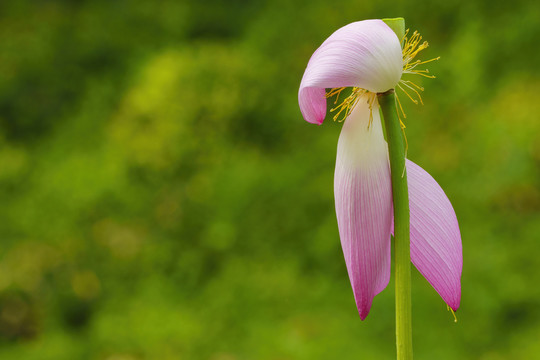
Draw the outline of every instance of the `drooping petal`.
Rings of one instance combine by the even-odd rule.
[[[425,170],[407,159],[406,166],[408,178],[410,209],[411,260],[416,267],[450,307],[454,310],[459,309],[461,294],[462,254],[461,237],[458,222],[453,207],[442,189],[434,179]]]
[[[326,109],[325,88],[348,87],[354,86],[362,88],[374,93],[383,92],[395,87],[401,78],[403,63],[400,42],[393,30],[388,27],[382,20],[365,20],[358,22],[354,22],[339,29],[323,42],[310,59],[302,79],[299,91],[299,103],[301,111],[305,120],[312,123],[321,124],[325,118]]]
[[[341,132],[338,144],[334,184],[335,202],[340,238],[348,272],[359,314],[362,320],[368,315],[374,296],[387,286],[390,275],[390,237],[392,222],[392,205],[391,182],[387,147],[383,137],[377,102],[373,106],[373,122],[369,126],[370,110],[364,95],[346,120]]]

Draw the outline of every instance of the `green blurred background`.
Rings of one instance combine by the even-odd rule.
[[[99,359],[110,360],[179,359],[241,360],[246,359],[393,359],[394,353],[393,282],[376,298],[367,321],[359,321],[339,243],[333,200],[333,172],[340,124],[327,120],[320,128],[303,121],[297,103],[298,86],[309,57],[328,35],[347,23],[363,19],[402,16],[431,43],[422,58],[442,57],[429,67],[438,79],[425,81],[424,107],[405,101],[410,157],[435,177],[451,199],[460,222],[464,249],[463,294],[457,325],[441,299],[417,271],[413,270],[413,322],[416,359],[540,359],[540,100],[540,49],[540,1],[402,1],[394,2],[335,0],[287,1],[48,1],[1,1],[0,14],[0,359]]]

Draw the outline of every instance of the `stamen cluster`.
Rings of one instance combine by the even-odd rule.
[[[367,95],[367,101],[369,105],[370,113],[370,119],[369,124],[371,124],[372,118],[372,107],[376,99],[375,94],[364,89],[357,87],[353,87],[351,94],[347,97],[338,105],[330,110],[330,112],[338,111],[333,117],[333,121],[343,122],[347,118],[363,95]],[[340,95],[342,91],[346,89],[346,87],[332,88],[325,96],[329,98],[336,95],[335,99],[334,104],[337,104]]]
[[[418,66],[440,59],[440,56],[426,61],[414,60],[417,55],[423,50],[428,47],[428,41],[422,41],[422,36],[416,31],[408,38],[409,29],[408,28],[401,42],[402,46],[403,66],[402,74],[408,74],[419,75],[428,78],[436,78],[430,74],[428,69],[417,69]],[[372,107],[377,98],[375,94],[365,89],[353,86],[351,94],[344,99],[341,103],[330,110],[332,112],[336,112],[332,120],[342,122],[347,118],[363,95],[368,95],[367,99],[370,110],[370,125],[372,118]],[[403,91],[412,102],[416,104],[423,104],[420,92],[425,89],[410,80],[405,80],[401,78],[396,87]],[[341,93],[347,87],[340,87],[332,89],[326,93],[326,98],[330,98],[336,96],[334,104],[337,104]],[[406,116],[398,96],[396,92],[397,109],[399,107],[398,116],[403,130],[405,127],[399,112],[405,119]],[[412,91],[416,96],[416,98],[411,95],[408,90]]]
[[[428,69],[417,69],[417,66],[441,59],[439,57],[434,58],[424,61],[414,59],[422,50],[426,49],[429,45],[427,41],[422,41],[422,37],[416,30],[409,39],[408,37],[409,29],[407,29],[402,40],[403,68],[403,74],[408,74],[419,75],[428,78],[435,78],[435,75],[430,75]],[[419,91],[424,91],[424,88],[409,80],[405,80],[402,78],[396,86],[405,93],[413,103],[418,104],[419,101],[423,106],[423,102]],[[406,116],[396,93],[397,102],[404,119]],[[410,90],[416,94],[418,100],[412,97],[405,88]],[[403,128],[405,127],[400,117],[401,124]]]

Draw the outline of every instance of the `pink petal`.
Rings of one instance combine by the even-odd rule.
[[[403,64],[401,46],[396,34],[382,20],[365,20],[347,25],[334,32],[315,52],[310,59],[302,79],[299,91],[299,105],[305,120],[312,123],[319,124],[323,122],[326,112],[325,88],[346,87],[356,86],[372,92],[383,92],[395,87],[401,77]]]
[[[460,282],[462,271],[462,245],[458,222],[451,203],[438,183],[424,170],[413,162],[407,160],[406,164],[408,180],[410,204],[411,246],[411,260],[416,267],[450,307],[454,310],[459,309],[461,294],[461,286]]]
[[[368,315],[374,296],[387,286],[390,275],[390,237],[392,222],[392,201],[390,173],[387,147],[383,136],[377,103],[373,108],[373,122],[368,129],[370,111],[366,101],[368,97],[363,97],[347,119],[342,129],[338,144],[334,187],[336,211],[342,247],[359,314],[362,320]]]

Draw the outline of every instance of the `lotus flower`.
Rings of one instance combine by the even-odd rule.
[[[386,287],[390,279],[391,256],[391,235],[393,231],[393,204],[388,149],[382,130],[377,94],[400,87],[414,102],[422,88],[411,81],[402,79],[402,74],[416,74],[430,77],[427,70],[418,70],[418,66],[430,61],[414,60],[417,54],[428,45],[416,32],[401,42],[393,30],[381,20],[367,20],[349,24],[333,33],[313,54],[304,73],[299,90],[299,104],[304,119],[311,123],[322,125],[326,114],[327,97],[336,96],[336,105],[342,90],[352,86],[352,93],[333,109],[336,113],[334,120],[343,117],[344,122],[338,142],[334,184],[335,204],[340,238],[347,268],[360,318],[364,320],[369,313],[374,297]],[[457,218],[450,202],[442,189],[428,173],[413,162],[405,160],[409,186],[411,261],[452,310],[458,310],[461,295],[462,251],[461,238]]]

